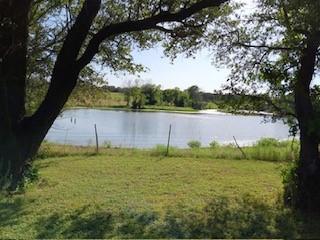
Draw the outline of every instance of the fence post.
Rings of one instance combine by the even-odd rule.
[[[240,151],[245,159],[247,159],[247,157],[245,153],[239,145],[234,135],[233,138],[235,142],[237,147]]]
[[[94,124],[95,133],[96,145],[96,151],[98,154],[99,150],[99,146],[98,137],[96,124]]]
[[[166,156],[168,156],[169,152],[170,139],[171,135],[171,124],[170,124],[168,137],[167,148],[166,152]]]

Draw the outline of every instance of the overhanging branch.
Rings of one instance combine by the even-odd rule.
[[[94,35],[87,46],[85,51],[82,56],[78,59],[77,64],[77,68],[81,69],[90,63],[90,62],[98,51],[101,43],[108,38],[112,36],[131,32],[147,30],[156,29],[160,27],[156,24],[168,22],[179,22],[206,8],[213,7],[217,7],[229,0],[201,0],[187,8],[183,8],[177,12],[173,13],[169,12],[170,11],[161,12],[153,16],[144,19],[132,21],[127,21],[119,23],[111,24],[103,28]]]
[[[299,48],[294,48],[279,46],[271,46],[264,44],[258,45],[248,44],[240,42],[236,42],[235,44],[234,42],[234,45],[243,47],[248,48],[264,48],[270,50],[287,51],[291,51],[296,50]]]

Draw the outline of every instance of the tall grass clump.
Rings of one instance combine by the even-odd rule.
[[[260,160],[280,162],[287,162],[294,161],[298,158],[299,150],[299,145],[297,141],[280,141],[276,139],[270,138],[264,138],[260,140],[252,147],[250,147],[246,148],[246,152],[250,159],[255,159]]]
[[[168,153],[167,151],[167,147],[168,146],[164,145],[158,144],[160,145],[156,145],[151,151],[151,156],[171,156],[176,155],[177,148],[170,146],[168,150]]]

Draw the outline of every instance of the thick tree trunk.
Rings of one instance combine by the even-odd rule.
[[[27,54],[28,24],[28,16],[31,0],[4,0],[0,2],[0,20],[1,22],[0,31],[0,117],[0,181],[2,186],[8,179],[15,185],[22,173],[24,164],[22,164],[23,160],[24,150],[22,139],[19,137],[23,135],[20,125],[25,113],[25,82],[27,62],[26,58]]]
[[[68,33],[61,50],[57,58],[53,72],[49,89],[45,99],[34,115],[30,117],[25,117],[25,85],[27,62],[28,24],[28,16],[32,0],[4,0],[0,2],[0,75],[0,188],[9,183],[11,188],[15,188],[22,177],[26,165],[35,155],[40,145],[54,121],[59,114],[75,86],[81,69],[76,64],[77,58],[83,43],[86,38],[93,21],[100,7],[100,0],[94,0],[86,1],[73,26]]]
[[[320,36],[313,36],[315,37],[310,37],[306,47],[303,52],[300,61],[300,69],[298,73],[297,80],[294,92],[295,96],[295,102],[296,112],[299,124],[300,134],[300,154],[297,171],[297,192],[295,198],[295,204],[297,208],[307,212],[320,212],[320,168],[318,144],[319,144],[319,135],[314,125],[316,120],[316,118],[310,95],[310,84],[313,78],[315,66],[316,58],[320,42]]]

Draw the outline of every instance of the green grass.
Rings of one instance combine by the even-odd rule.
[[[190,107],[181,107],[171,106],[159,105],[161,106],[155,105],[147,105],[143,107],[142,111],[160,111],[177,112],[183,112],[192,113],[197,112],[199,111]]]
[[[227,145],[212,144],[213,147],[202,148],[182,149],[170,147],[169,152],[169,157],[184,158],[196,158],[219,159],[248,160],[258,160],[274,162],[291,162],[298,158],[299,146],[298,142],[286,141],[282,141],[280,142],[274,139],[271,143],[265,142],[271,139],[262,139],[256,145],[249,147],[243,147],[242,149],[246,156],[234,145],[231,144]],[[95,147],[77,147],[73,146],[44,143],[41,148],[38,155],[39,158],[52,157],[60,157],[80,155],[85,155],[89,156],[95,153]],[[113,154],[116,156],[130,152],[138,151],[140,155],[147,156],[158,157],[165,156],[167,148],[163,145],[159,145],[152,149],[137,150],[106,148],[108,147],[101,148],[101,153]],[[107,144],[112,145],[112,142]]]
[[[126,103],[125,98],[123,93],[112,92],[108,92],[100,89],[98,88],[94,90],[94,94],[93,92],[85,89],[80,89],[75,90],[70,97],[66,105],[67,108],[78,107],[102,108],[106,107],[115,108],[121,108],[125,107]]]
[[[127,103],[126,102],[124,93],[116,92],[109,92],[102,89],[97,88],[93,88],[77,87],[74,91],[70,97],[66,105],[66,108],[88,107],[91,108],[115,109],[126,110],[131,111],[132,109],[127,107]],[[190,107],[182,107],[168,106],[146,105],[140,111],[152,112],[163,111],[170,112],[191,113],[198,111]]]
[[[147,150],[125,149],[102,149],[100,154],[94,154],[94,148],[63,146],[44,144],[39,159],[35,161],[35,167],[39,169],[40,180],[26,187],[25,193],[0,198],[0,238],[100,238],[109,237],[132,238],[172,238],[257,237],[296,237],[296,227],[291,213],[281,207],[276,206],[282,191],[280,172],[285,164],[275,161],[264,161],[237,159],[219,159],[208,155],[215,149],[178,150],[173,148],[168,158],[163,156],[162,148]],[[244,196],[252,195],[254,198]]]

